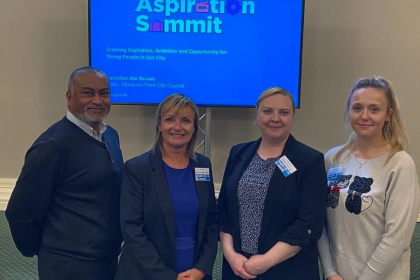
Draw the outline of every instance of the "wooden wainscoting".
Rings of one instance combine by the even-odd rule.
[[[4,178],[0,178],[0,211],[4,211],[5,210],[11,194],[16,182],[16,179]]]

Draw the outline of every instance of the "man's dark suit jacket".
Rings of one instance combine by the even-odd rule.
[[[115,280],[176,280],[178,275],[175,271],[176,263],[176,250],[174,212],[170,193],[165,174],[161,152],[157,148],[155,153],[151,151],[130,160],[125,163],[123,184],[121,196],[121,226],[124,242],[120,261]],[[199,201],[199,214],[196,241],[195,260],[195,267],[206,274],[205,279],[211,279],[212,270],[217,251],[217,215],[214,188],[210,162],[208,158],[196,153],[196,160],[190,160],[193,172],[198,168],[209,168],[210,174],[210,181],[195,181],[195,174],[191,174],[194,180]]]
[[[319,279],[318,264],[318,252],[316,242],[321,236],[325,217],[327,190],[327,182],[323,154],[297,141],[290,135],[285,145],[282,155],[286,156],[298,170],[287,177],[276,167],[269,184],[266,197],[260,234],[258,241],[258,254],[263,254],[267,252],[279,241],[295,246],[299,246],[303,249],[295,256],[273,267],[258,277],[259,280],[283,279],[306,280]],[[219,230],[232,235],[236,252],[241,253],[241,247],[239,221],[239,209],[237,195],[237,188],[239,180],[257,151],[261,141],[260,139],[256,141],[237,145],[232,148],[229,156],[223,179],[218,203],[219,217]],[[242,279],[234,275],[225,258],[223,263],[222,280]]]

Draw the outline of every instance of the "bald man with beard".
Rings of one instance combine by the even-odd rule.
[[[34,143],[26,154],[23,167],[6,210],[6,215],[15,244],[23,255],[29,257],[38,256],[38,272],[40,280],[113,280],[115,273],[122,240],[119,224],[119,202],[123,165],[123,160],[117,132],[104,122],[111,108],[109,79],[103,71],[92,67],[83,67],[73,71],[70,77],[66,94],[68,109],[66,116],[46,130]]]

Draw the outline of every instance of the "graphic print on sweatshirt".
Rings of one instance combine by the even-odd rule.
[[[328,181],[328,190],[327,207],[332,207],[330,208],[334,209],[337,207],[339,202],[340,190],[348,187],[352,175],[342,175],[341,178],[337,179],[333,179]]]
[[[345,202],[345,206],[348,211],[357,215],[371,207],[373,203],[373,198],[362,194],[367,193],[371,191],[371,186],[373,183],[373,178],[368,178],[356,176],[355,177],[348,190],[347,193],[348,194]]]

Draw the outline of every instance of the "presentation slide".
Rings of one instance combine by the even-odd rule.
[[[105,71],[110,79],[112,95],[111,99],[114,104],[158,104],[170,93],[182,93],[190,97],[200,106],[231,106],[246,107],[253,106],[261,93],[269,87],[278,86],[286,89],[294,95],[295,106],[299,107],[302,33],[304,1],[294,0],[259,1],[219,0],[204,1],[184,0],[142,0],[130,1],[90,0],[89,7],[90,39],[90,64]]]

